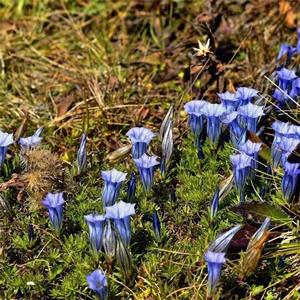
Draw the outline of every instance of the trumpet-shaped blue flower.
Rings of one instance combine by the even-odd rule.
[[[298,179],[300,171],[299,167],[300,163],[290,163],[286,161],[283,166],[284,168],[284,175],[282,179],[282,183],[281,186],[284,197],[287,201],[291,200],[294,194],[297,187]]]
[[[292,88],[290,94],[291,97],[294,98],[299,97],[300,95],[300,78],[296,78],[298,79],[293,80],[292,84]]]
[[[14,142],[13,139],[13,134],[10,134],[0,131],[0,170],[5,160],[8,147],[8,146]]]
[[[248,142],[239,145],[238,148],[240,151],[244,153],[253,158],[252,161],[252,168],[255,170],[257,167],[258,154],[262,147],[262,143],[253,143],[252,141],[248,140],[246,141]]]
[[[277,73],[278,79],[278,83],[279,87],[283,90],[277,89],[276,89],[273,95],[274,98],[278,101],[278,105],[279,107],[283,107],[286,102],[292,103],[293,102],[289,99],[289,95],[291,97],[297,96],[297,89],[294,82],[296,81],[297,77],[297,76],[294,70],[290,70],[285,68],[281,68]]]
[[[238,112],[235,111],[228,114],[223,115],[221,118],[222,122],[225,124],[229,124],[230,136],[230,138],[234,145],[238,145],[240,143],[244,143],[246,138],[246,129],[241,126],[238,120]]]
[[[238,147],[239,150],[243,152],[249,156],[255,157],[261,149],[262,145],[262,143],[254,143],[250,140],[247,140],[246,143],[240,144]]]
[[[154,210],[152,214],[152,221],[153,229],[156,239],[158,239],[159,240],[161,236],[161,226],[158,214],[156,210]]]
[[[258,118],[264,115],[263,107],[261,106],[255,105],[251,103],[246,104],[248,105],[244,105],[240,107],[239,107],[238,111],[240,115],[241,115],[243,120],[247,125],[247,129],[251,132],[256,133],[257,130]]]
[[[271,126],[274,131],[275,131],[275,135],[277,138],[281,138],[283,136],[290,138],[296,138],[296,126],[289,123],[285,123],[277,120],[273,122]]]
[[[239,230],[241,229],[242,225],[238,224],[229,230],[217,236],[217,237],[210,245],[208,250],[212,252],[226,252],[232,239]]]
[[[238,191],[240,192],[240,200],[243,201],[243,191],[247,178],[249,174],[250,168],[252,164],[252,157],[251,157],[244,153],[241,154],[231,155],[230,154],[230,158],[233,168],[234,181]]]
[[[48,209],[49,215],[50,220],[55,230],[59,231],[61,229],[63,217],[63,205],[64,203],[63,192],[59,193],[48,193],[42,203]]]
[[[226,113],[226,110],[224,106],[220,104],[214,104],[207,102],[206,103],[203,108],[203,111],[207,119],[207,135],[210,141],[215,145],[218,143],[221,132],[221,116]]]
[[[134,159],[135,164],[139,172],[143,185],[144,188],[146,192],[150,191],[151,188],[153,184],[154,174],[154,169],[156,165],[159,165],[159,162],[157,160],[157,156],[149,156],[145,154],[143,156],[137,159]]]
[[[263,248],[268,238],[270,233],[268,229],[270,225],[270,218],[266,218],[263,223],[260,227],[254,234],[251,238],[249,242],[240,267],[240,277],[244,279],[245,278],[249,276],[256,268],[260,259]]]
[[[133,203],[135,200],[136,184],[136,176],[134,172],[132,172],[130,178],[129,183],[128,181],[127,196],[127,201]]]
[[[238,89],[237,87],[236,98],[237,98],[239,102],[239,106],[245,105],[251,102],[256,95],[257,97],[258,92],[256,89],[245,87],[239,87]]]
[[[80,143],[80,144],[79,148],[77,152],[77,164],[79,172],[80,173],[82,172],[86,165],[87,159],[87,153],[86,149],[87,137],[85,133],[81,136]]]
[[[281,138],[278,133],[275,132],[273,142],[271,148],[271,156],[272,164],[273,168],[277,168],[280,165],[282,157],[282,150],[279,148],[278,143],[280,143],[280,140]]]
[[[232,93],[228,91],[224,92],[226,93],[217,93],[218,97],[219,97],[222,104],[226,109],[226,110],[230,112],[235,110],[238,104],[238,100],[235,93]]]
[[[284,136],[278,140],[278,141],[276,145],[281,151],[281,162],[284,166],[284,164],[287,160],[288,156],[295,150],[300,141],[298,140],[300,139],[288,138]]]
[[[197,149],[197,155],[199,159],[203,159],[204,158],[204,154],[201,140],[200,136],[197,136],[195,141]]]
[[[280,165],[282,156],[282,151],[278,146],[277,141],[278,143],[278,139],[276,142],[276,133],[271,147],[271,156],[272,164],[273,168],[277,168]]]
[[[204,119],[204,115],[203,108],[206,103],[206,101],[200,100],[192,100],[184,105],[184,110],[188,113],[189,117],[189,125],[191,130],[195,136],[199,136],[201,133],[203,129]]]
[[[278,55],[276,59],[278,62],[283,56],[287,55],[287,59],[289,60],[296,52],[298,50],[294,47],[286,43],[282,43],[284,44],[281,44],[280,49]]]
[[[128,203],[121,201],[109,207],[106,207],[106,217],[112,219],[113,219],[115,226],[117,229],[124,244],[127,246],[130,244],[131,236],[130,216],[134,214],[135,214],[135,207],[134,209],[135,204]]]
[[[123,274],[125,278],[125,280],[129,280],[132,276],[132,257],[129,249],[122,240],[123,239],[117,238],[116,241],[116,260],[120,269],[120,270]]]
[[[131,141],[132,145],[132,154],[133,158],[138,158],[142,156],[147,151],[147,147],[148,145],[155,135],[150,129],[143,127],[134,127],[129,130],[126,134]]]
[[[35,236],[33,228],[33,226],[34,225],[30,224],[28,226],[28,238],[31,243],[34,239],[35,237]]]
[[[292,87],[292,84],[293,80],[297,79],[297,76],[294,70],[290,70],[286,68],[281,68],[281,69],[277,71],[278,80],[278,84],[280,88],[287,92],[289,94],[290,91]]]
[[[283,91],[277,88],[276,88],[272,96],[273,96],[273,97],[277,102],[279,108],[282,108],[289,98],[288,97]]]
[[[296,139],[300,140],[300,126],[296,125],[292,125],[291,124],[292,130],[294,133],[293,138],[297,138]]]
[[[104,227],[103,236],[103,244],[104,250],[106,255],[111,259],[115,256],[116,248],[116,239],[115,232],[112,227],[111,221],[110,219],[106,219],[106,223]]]
[[[24,138],[20,138],[19,143],[21,145],[22,149],[28,149],[33,148],[39,145],[42,139],[41,135],[43,128],[38,128],[35,133],[31,136]]]
[[[84,216],[84,218],[87,223],[89,230],[89,237],[92,248],[95,252],[101,250],[102,244],[103,231],[105,222],[105,218],[106,219],[104,215],[94,214],[91,214]]]
[[[276,121],[272,123],[272,127],[274,131],[274,137],[271,149],[272,164],[274,168],[277,168],[281,162],[282,155],[282,151],[279,147],[280,142],[282,137],[293,138],[297,138],[296,128],[295,126],[288,123],[280,122],[281,121]]]
[[[99,269],[97,269],[94,271],[85,277],[86,278],[89,288],[95,292],[100,299],[101,300],[106,300],[108,295],[108,287],[106,277]]]
[[[164,133],[162,140],[162,156],[160,168],[162,174],[165,174],[166,167],[169,165],[173,150],[174,143],[173,138],[173,121],[169,121],[168,124],[169,125],[165,128]]]
[[[269,229],[271,222],[270,218],[267,217],[257,231],[254,233],[249,242],[247,249],[249,249],[255,245],[262,237],[266,232]]]
[[[296,48],[298,54],[300,54],[300,28],[298,28],[297,31],[298,40]]]
[[[217,290],[217,285],[221,275],[221,271],[224,263],[225,263],[226,259],[225,257],[225,253],[220,252],[216,252],[208,251],[205,254],[205,260],[207,264],[208,272],[208,281],[207,298],[209,299],[213,297],[216,294]]]
[[[210,210],[210,217],[212,221],[216,216],[218,211],[219,201],[219,188],[217,188],[214,194],[211,205]]]
[[[113,170],[105,171],[101,171],[101,173],[102,177],[105,182],[104,188],[103,189],[102,198],[104,206],[109,206],[114,205],[116,200],[118,197],[121,186],[126,177],[127,174],[116,170],[117,169],[111,169]]]

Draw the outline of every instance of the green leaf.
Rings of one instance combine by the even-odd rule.
[[[252,296],[254,296],[258,295],[263,291],[264,287],[263,285],[255,286],[256,285],[252,286],[251,293],[252,291]]]
[[[50,274],[49,275],[50,278],[48,279],[52,280],[57,276],[64,270],[63,266],[59,265],[57,266],[51,270]]]
[[[281,223],[286,223],[291,221],[291,219],[287,213],[286,213],[279,207],[269,203],[255,202],[252,202],[248,203],[243,203],[239,205],[236,209],[237,212],[247,219],[251,219],[255,221],[260,223],[267,217],[271,218],[271,220],[280,222]]]

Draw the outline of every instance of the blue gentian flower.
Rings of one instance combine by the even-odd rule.
[[[94,271],[85,277],[86,278],[89,288],[95,292],[100,299],[101,300],[106,300],[108,296],[108,287],[106,277],[99,269],[97,269]]]
[[[278,146],[280,143],[282,137],[293,138],[297,138],[296,129],[292,124],[286,123],[278,121],[274,121],[272,124],[272,128],[274,131],[274,137],[271,149],[272,164],[274,168],[277,168],[281,162],[282,155],[282,151]]]
[[[33,228],[33,225],[30,223],[28,226],[28,238],[31,243],[33,241],[35,236]]]
[[[258,230],[254,233],[249,242],[245,253],[243,257],[242,263],[240,267],[241,271],[240,276],[243,279],[249,276],[256,268],[260,259],[263,248],[268,238],[270,233],[268,229],[270,225],[270,218],[266,218]]]
[[[217,93],[218,97],[219,97],[222,104],[226,109],[229,112],[234,111],[236,108],[238,104],[238,100],[235,93],[232,93],[228,91],[224,92],[226,93]]]
[[[290,163],[286,161],[283,166],[284,170],[284,175],[282,179],[282,182],[281,186],[282,190],[285,200],[290,201],[292,198],[294,194],[297,187],[298,179],[300,171],[299,167],[300,163]]]
[[[127,201],[133,203],[135,200],[136,184],[136,176],[134,172],[132,172],[130,178],[129,183],[128,181],[127,196]]]
[[[197,136],[195,141],[197,149],[197,155],[199,159],[204,159],[204,154],[201,140],[200,136]]]
[[[184,110],[188,113],[189,117],[189,125],[191,130],[195,136],[199,136],[201,133],[203,129],[204,119],[204,115],[203,108],[206,103],[206,101],[200,100],[192,100],[184,105]]]
[[[117,238],[116,241],[116,260],[120,269],[124,276],[126,281],[130,280],[132,277],[132,257],[129,249],[122,240],[123,239]]]
[[[216,252],[226,252],[232,239],[239,230],[241,229],[242,225],[238,224],[229,230],[217,236],[217,237],[211,244],[208,249],[209,251]]]
[[[203,107],[203,111],[207,119],[207,135],[210,141],[216,146],[219,140],[219,139],[221,132],[221,117],[224,113],[225,115],[226,110],[224,106],[220,104],[214,104],[207,102],[206,103]]]
[[[276,88],[272,96],[273,96],[273,97],[277,102],[279,108],[282,108],[289,98],[288,97],[283,91],[277,88]]]
[[[63,205],[64,203],[63,192],[59,193],[48,193],[42,203],[48,209],[49,215],[50,220],[55,230],[59,231],[61,229],[63,217]]]
[[[291,97],[294,98],[299,97],[300,95],[300,78],[296,78],[298,79],[293,80],[292,84],[292,88],[290,94]]]
[[[155,135],[150,129],[143,127],[134,127],[129,130],[126,134],[130,140],[132,144],[132,154],[133,158],[138,158],[142,156],[147,151],[147,147],[148,145]]]
[[[153,229],[156,239],[159,240],[161,236],[161,226],[158,214],[156,210],[154,210],[152,214],[152,221]]]
[[[80,145],[79,148],[77,152],[77,164],[79,173],[81,173],[85,167],[86,166],[87,158],[87,151],[86,149],[87,137],[85,132],[81,137],[80,141]]]
[[[117,169],[111,169],[113,170],[105,171],[101,171],[101,173],[102,177],[105,182],[104,188],[103,189],[102,198],[104,206],[109,206],[114,205],[116,200],[117,200],[121,186],[123,181],[125,181],[126,177],[127,174],[116,170]]]
[[[294,70],[289,70],[285,68],[281,68],[277,73],[278,79],[278,84],[279,86],[283,91],[279,90],[281,89],[276,89],[273,95],[273,96],[278,102],[279,107],[283,107],[286,102],[290,102],[288,95],[291,97],[295,95],[293,95],[296,91],[293,87],[294,83],[293,83],[297,78],[297,76]],[[286,94],[282,93],[284,91]]]
[[[219,188],[217,188],[214,194],[212,202],[210,209],[210,217],[212,221],[215,217],[216,217],[218,209],[219,203]]]
[[[169,109],[165,117],[162,122],[160,129],[159,137],[162,142],[164,136],[165,136],[167,131],[170,130],[167,128],[172,127],[174,127],[169,125],[172,125],[174,116],[174,105],[172,104],[169,108]]]
[[[157,160],[157,156],[149,156],[145,154],[143,156],[137,159],[134,159],[135,164],[139,172],[143,185],[144,188],[146,192],[150,191],[151,188],[153,184],[154,174],[154,167],[160,163]]]
[[[257,169],[258,154],[262,147],[262,143],[253,143],[253,142],[249,140],[248,139],[246,143],[240,144],[238,145],[238,149],[242,152],[253,158],[252,161],[252,167],[254,170]]]
[[[41,135],[43,128],[38,128],[35,133],[31,136],[24,138],[20,138],[19,143],[21,145],[22,149],[28,149],[33,148],[39,145],[42,139]]]
[[[116,248],[116,239],[115,232],[112,227],[111,221],[110,219],[106,219],[106,223],[104,227],[103,236],[103,247],[106,255],[111,259],[115,256]]]
[[[276,145],[281,151],[282,155],[281,156],[281,162],[284,166],[284,164],[287,160],[288,156],[295,150],[300,141],[298,140],[300,139],[288,138],[284,136],[278,140],[278,141]]]
[[[10,134],[0,131],[0,170],[5,160],[7,151],[9,145],[14,143],[13,138],[13,134]]]
[[[235,111],[228,114],[223,115],[221,119],[224,124],[229,124],[230,134],[230,138],[234,145],[238,145],[240,143],[244,143],[246,138],[246,129],[241,126],[238,120],[238,112]]]
[[[135,207],[134,209],[135,204],[128,203],[121,201],[112,206],[106,207],[106,218],[108,218],[113,219],[115,226],[117,229],[124,244],[127,246],[130,244],[131,235],[130,216],[134,214],[135,214]]]
[[[288,95],[292,87],[292,84],[293,80],[297,79],[297,76],[294,70],[290,70],[286,68],[281,68],[281,69],[277,71],[278,80],[278,84],[280,88],[284,90]]]
[[[298,40],[296,48],[298,54],[300,54],[300,28],[298,28],[297,31]]]
[[[280,165],[282,157],[282,150],[279,148],[278,143],[280,143],[281,137],[279,134],[280,133],[275,132],[274,137],[271,148],[271,159],[273,168],[278,168],[279,164]]]
[[[240,201],[243,201],[243,191],[247,178],[249,174],[250,168],[252,164],[252,157],[251,157],[246,154],[242,153],[243,154],[230,155],[230,160],[232,164],[233,168],[234,181],[238,191],[239,191],[240,195]]]
[[[166,167],[168,166],[173,152],[174,141],[173,140],[173,123],[171,120],[168,124],[167,128],[164,131],[164,133],[162,141],[162,156],[160,168],[162,174],[165,174]]]
[[[247,103],[249,104],[241,106],[238,108],[238,112],[242,117],[243,121],[246,123],[247,127],[248,130],[253,133],[256,133],[257,130],[258,118],[264,115],[263,107],[261,106],[255,105],[251,103]]]
[[[250,140],[247,140],[246,143],[240,144],[238,147],[238,149],[248,155],[253,157],[261,150],[262,144],[263,143],[254,143]]]
[[[225,257],[225,253],[220,252],[216,252],[208,251],[205,254],[205,260],[207,264],[208,272],[208,284],[207,295],[207,299],[213,299],[213,298],[217,291],[217,285],[221,275],[221,270],[226,260]]]
[[[251,248],[251,246],[254,246],[261,238],[269,228],[271,223],[271,222],[270,218],[267,217],[259,228],[253,235],[250,240],[247,248]]]
[[[162,143],[161,147],[162,151],[162,157],[160,166],[161,174],[164,175],[167,167],[168,167],[173,151],[174,142],[173,140],[173,136],[174,120],[173,122],[174,114],[174,107],[175,106],[171,105],[162,123],[160,128],[160,132],[159,136]]]
[[[87,223],[89,230],[89,237],[92,248],[95,252],[101,250],[102,244],[103,231],[105,222],[105,218],[106,219],[104,215],[94,214],[91,214],[84,216],[84,218]]]
[[[237,87],[236,97],[239,102],[239,106],[245,105],[251,102],[256,95],[257,97],[258,92],[256,89],[245,87],[239,87],[238,89]]]
[[[273,122],[271,126],[278,138],[282,137],[283,136],[290,138],[296,138],[296,126],[289,123],[285,123],[277,120]]]
[[[293,133],[294,132],[292,137],[297,139],[300,140],[300,126],[296,125],[291,125],[292,129]]]
[[[296,52],[298,50],[294,47],[286,43],[282,43],[284,44],[281,44],[280,49],[278,55],[276,59],[276,61],[279,61],[283,56],[287,55],[287,59],[289,60]]]

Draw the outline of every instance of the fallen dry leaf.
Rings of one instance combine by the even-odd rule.
[[[296,27],[296,15],[294,12],[292,7],[288,1],[280,1],[279,4],[279,12],[281,15],[285,15],[285,20],[286,24],[289,28],[293,28]]]
[[[235,93],[236,91],[236,90],[233,83],[231,79],[228,80],[227,90],[232,93]]]
[[[28,113],[26,110],[25,115],[20,126],[19,126],[14,135],[14,139],[17,141],[19,140],[22,135],[23,135],[27,128],[28,118]]]
[[[74,100],[73,94],[71,94],[60,98],[58,102],[56,104],[57,117],[61,117],[62,116],[67,112]]]

